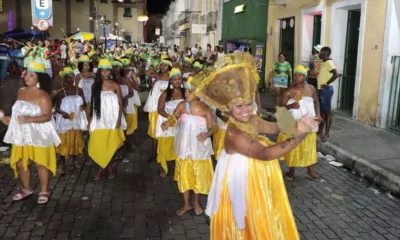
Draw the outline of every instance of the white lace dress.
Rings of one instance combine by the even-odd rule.
[[[115,129],[118,119],[119,110],[119,105],[118,96],[114,92],[110,91],[101,91],[101,115],[99,119],[96,116],[94,112],[90,126],[90,133],[98,129]],[[121,129],[125,130],[127,126],[126,123],[125,118],[122,114],[121,119]]]
[[[136,114],[135,110],[133,97],[129,97],[131,98],[128,98],[128,102],[127,105],[124,110],[125,114]],[[129,89],[127,85],[120,85],[122,95],[123,99],[128,95],[129,95]]]
[[[21,100],[17,100],[13,106],[12,111],[11,120],[7,131],[3,141],[7,143],[19,146],[29,146],[42,147],[57,146],[60,144],[60,140],[56,131],[54,122],[53,117],[50,121],[42,123],[28,123],[20,124],[18,121],[18,116],[24,116],[37,117],[42,115],[41,109],[38,105],[25,101]]]
[[[133,98],[133,104],[137,106],[141,106],[141,103],[139,94],[137,90],[133,89],[133,92],[134,94],[132,98]],[[134,81],[135,81],[132,77],[131,79],[132,74],[132,70],[127,76],[127,78],[133,82]],[[137,84],[140,84],[138,81]]]
[[[160,80],[158,80],[154,85],[151,91],[144,107],[144,111],[147,112],[157,112],[158,104],[159,99],[163,91],[167,89],[168,85],[168,81]]]
[[[164,123],[168,119],[164,117],[160,115],[159,114],[156,124],[156,137],[171,137],[175,136],[176,132],[176,128],[174,127],[170,127],[165,131],[164,132],[161,128],[162,123]],[[178,99],[180,100],[172,100],[165,103],[165,109],[164,109],[167,114],[173,114],[176,108],[180,102],[185,101],[182,99]]]
[[[195,160],[206,160],[210,158],[213,153],[211,139],[209,138],[203,142],[199,142],[196,137],[201,133],[208,132],[206,120],[204,117],[196,116],[188,114],[183,114],[179,119],[176,127],[175,146],[175,154],[181,159],[185,159],[189,158]]]
[[[86,103],[90,103],[91,102],[92,90],[92,86],[94,82],[94,79],[92,78],[81,78],[79,82],[78,87],[82,89],[83,91]]]
[[[82,97],[78,95],[68,95],[70,96],[65,96],[62,100],[60,108],[63,111],[69,114],[74,113],[76,118],[72,119],[66,119],[59,113],[56,114],[56,127],[57,133],[64,133],[70,130],[83,130],[83,131],[87,130],[88,124],[86,113],[85,111],[80,111],[80,107],[83,103]]]

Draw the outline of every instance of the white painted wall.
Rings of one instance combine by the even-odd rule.
[[[315,15],[322,15],[321,34],[320,44],[324,46],[324,39],[326,16],[326,7],[324,4],[323,6],[313,7],[314,8],[303,9],[301,13],[301,18],[300,47],[301,45],[300,52],[300,65],[304,62],[308,62],[313,49],[312,42],[313,38],[314,18]]]
[[[388,0],[386,19],[385,34],[383,54],[382,63],[382,68],[380,85],[376,126],[378,127],[385,128],[387,122],[388,116],[389,100],[391,83],[393,66],[392,61],[392,56],[400,56],[400,41],[399,43],[400,35],[400,1],[396,0]],[[398,91],[400,89],[392,89]]]

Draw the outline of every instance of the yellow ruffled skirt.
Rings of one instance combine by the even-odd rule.
[[[225,135],[226,131],[216,126],[213,135],[213,147],[214,155],[215,159],[218,159],[221,152],[224,148],[224,143]]]
[[[71,156],[76,156],[80,155],[83,151],[84,146],[83,135],[81,130],[75,130],[71,129],[73,130],[68,130],[67,132],[58,134],[61,141],[61,144],[56,148],[56,152],[62,156],[66,157]]]
[[[52,172],[55,177],[56,173],[56,151],[54,146],[45,147],[27,146],[22,146],[12,145],[10,160],[10,165],[14,172],[16,179],[18,176],[18,171],[17,162],[21,160],[23,161],[24,170],[26,171],[29,165],[29,160],[31,160],[38,164],[43,166]]]
[[[112,159],[116,151],[122,146],[124,141],[125,141],[125,137],[124,133],[122,129],[99,129],[91,132],[88,146],[88,151],[89,155],[100,167],[105,168],[109,163]]]
[[[151,138],[156,139],[157,139],[156,135],[155,134],[156,130],[156,126],[157,120],[159,115],[157,111],[153,112],[150,112],[148,115],[149,123],[148,130],[148,134]]]
[[[278,160],[264,161],[248,158],[248,164],[247,191],[246,195],[247,211],[245,219],[246,226],[243,230],[238,229],[234,216],[233,209],[225,174],[225,179],[222,188],[218,210],[216,214],[211,217],[211,222],[210,227],[211,231],[210,239],[221,240],[221,239],[244,240],[256,239],[269,240],[298,240],[299,237],[284,183],[280,166]],[[258,140],[265,145],[272,145],[266,138],[262,137]]]
[[[135,104],[135,114],[126,114],[125,117],[127,124],[126,134],[129,135],[133,134],[134,132],[138,127],[138,120],[137,107]]]
[[[292,167],[307,167],[313,165],[318,162],[317,161],[317,147],[316,145],[317,137],[316,133],[311,133],[294,149],[292,151],[285,155],[283,159],[284,159],[287,166]],[[280,134],[278,138],[278,142],[282,142],[286,140],[287,138],[284,134]]]
[[[168,173],[168,168],[167,161],[172,161],[176,159],[177,159],[177,157],[174,150],[174,144],[175,138],[173,137],[160,137],[162,138],[158,138],[157,153],[157,161],[161,166],[165,173]]]
[[[204,160],[193,160],[189,158],[183,159],[177,158],[174,176],[174,180],[177,181],[178,187],[180,192],[183,193],[189,190],[193,191],[197,194],[208,194],[210,190],[213,178],[214,171],[212,162],[211,158]]]

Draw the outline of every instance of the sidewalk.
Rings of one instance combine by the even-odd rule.
[[[346,168],[353,170],[353,169],[361,175],[381,186],[395,195],[400,195],[400,135],[381,129],[368,126],[359,122],[356,122],[339,114],[334,112],[332,126],[330,134],[331,140],[326,143],[322,143],[318,138],[317,146],[318,150],[324,154],[329,154],[335,157],[338,162],[343,163]],[[273,94],[268,92],[262,92],[260,95],[263,109],[270,115],[274,112],[275,99]]]
[[[372,127],[354,121],[339,114],[334,113],[331,131],[331,140],[325,144],[318,140],[317,146],[319,151],[325,154],[333,155],[337,161],[343,163],[345,167],[354,170],[368,179],[373,181],[384,188],[396,195],[400,195],[400,135],[395,134],[385,130]]]

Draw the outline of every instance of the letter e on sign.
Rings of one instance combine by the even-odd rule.
[[[44,9],[48,9],[49,7],[49,3],[48,1],[50,0],[36,0],[36,6],[37,8],[42,10]]]

